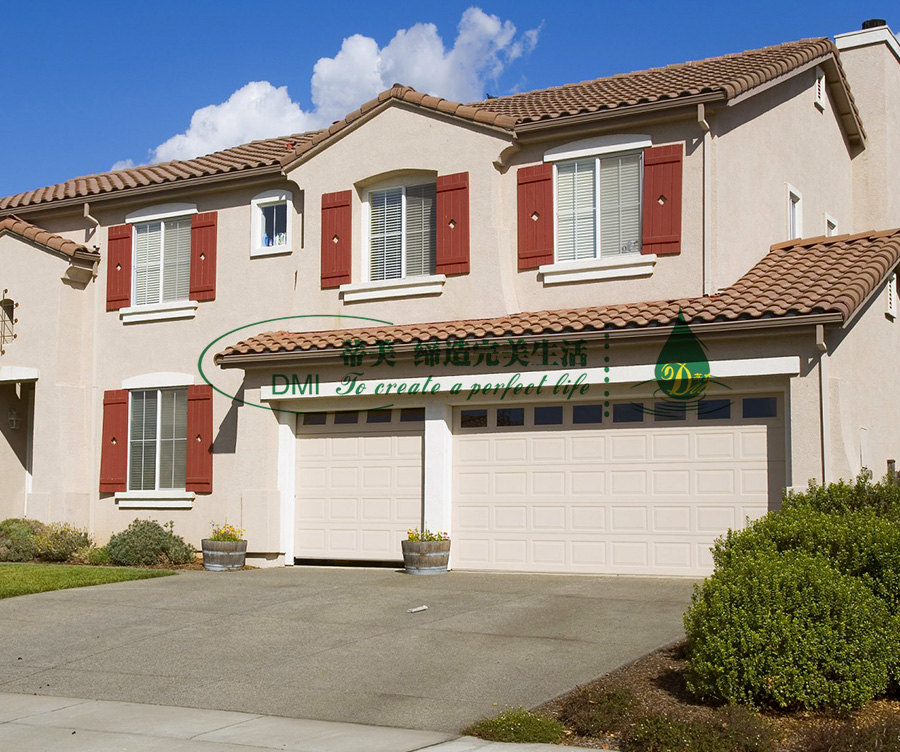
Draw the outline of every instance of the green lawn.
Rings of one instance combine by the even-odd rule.
[[[16,596],[55,590],[166,576],[174,574],[174,572],[165,570],[149,570],[125,568],[42,564],[24,564],[2,563],[0,567],[0,599]]]

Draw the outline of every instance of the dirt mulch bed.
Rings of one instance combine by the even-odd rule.
[[[637,701],[636,715],[664,714],[679,720],[716,722],[719,708],[695,701],[686,689],[684,674],[685,670],[684,642],[680,642],[654,652],[633,663],[544,704],[534,710],[558,717],[564,716],[566,708],[583,697],[584,693],[618,691],[632,695]],[[847,714],[828,712],[763,712],[762,717],[772,723],[779,740],[772,752],[807,752],[812,741],[826,733],[848,725],[861,726],[892,716],[900,719],[900,700],[876,700],[859,711]],[[620,735],[610,735],[599,738],[579,736],[571,732],[562,744],[599,749],[619,749]]]

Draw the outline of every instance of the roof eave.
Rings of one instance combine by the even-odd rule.
[[[703,323],[690,323],[691,329],[697,336],[761,330],[768,331],[774,328],[784,328],[833,324],[842,324],[845,318],[841,312],[826,312],[815,314],[799,314],[757,319],[744,319]],[[216,365],[223,369],[266,368],[276,363],[280,366],[296,362],[307,363],[312,360],[329,361],[343,352],[339,348],[223,355],[218,353],[214,358]],[[573,334],[584,340],[595,340],[608,338],[623,339],[667,338],[673,328],[672,324],[608,330],[574,331],[520,335],[515,338],[528,342],[534,340],[572,339]],[[413,351],[419,341],[405,343],[394,343],[394,351],[399,354]]]

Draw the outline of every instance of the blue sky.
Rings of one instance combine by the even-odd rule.
[[[233,143],[317,127],[338,118],[395,80],[450,98],[470,99],[566,83],[814,36],[832,35],[858,28],[864,18],[883,17],[897,31],[900,18],[889,15],[894,3],[778,2],[685,3],[681,2],[545,2],[417,3],[395,0],[389,3],[325,2],[248,3],[195,0],[140,2],[85,2],[38,2],[4,6],[1,57],[5,74],[0,122],[0,195],[7,195],[126,164],[187,157]]]

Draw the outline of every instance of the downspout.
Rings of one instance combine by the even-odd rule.
[[[702,155],[703,165],[702,190],[702,295],[709,295],[713,293],[711,282],[710,233],[711,199],[710,191],[711,179],[710,159],[711,153],[711,129],[709,123],[706,119],[705,107],[704,103],[699,103],[697,107],[697,118],[699,126],[703,132],[702,141]]]
[[[94,227],[89,231],[92,237],[96,229],[100,227],[100,223],[95,217],[91,215],[90,210],[90,202],[85,202],[83,208],[83,216],[87,219],[92,223]]]
[[[91,368],[91,378],[87,398],[89,413],[88,419],[91,439],[89,443],[92,458],[89,483],[88,533],[93,537],[96,529],[96,509],[99,502],[99,458],[96,449],[102,445],[102,438],[98,433],[98,398],[102,393],[98,386],[99,356],[98,350],[101,304],[98,298],[100,294],[96,276],[101,259],[94,267],[94,281],[91,287],[89,300],[92,308],[91,323],[92,330],[90,346]],[[83,216],[95,226],[90,232],[92,236],[101,223],[90,214],[90,203],[84,202]],[[99,402],[99,411],[103,410],[101,398]]]
[[[821,468],[823,484],[830,482],[830,449],[831,445],[830,428],[830,404],[828,362],[830,358],[824,336],[824,325],[818,324],[816,328],[816,345],[821,354],[819,360],[819,398],[821,450]]]

